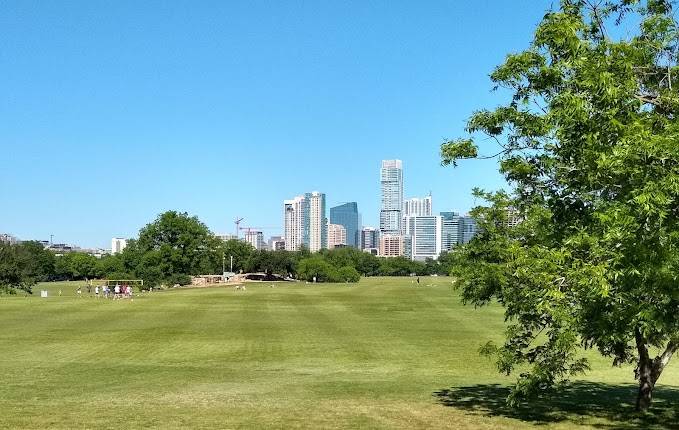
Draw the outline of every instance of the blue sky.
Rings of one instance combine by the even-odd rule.
[[[495,162],[466,162],[456,169],[441,167],[438,152],[442,139],[460,136],[469,113],[484,107],[492,108],[505,100],[493,91],[487,75],[510,53],[526,48],[533,30],[551,1],[297,1],[211,2],[0,1],[0,230],[25,239],[48,239],[87,246],[109,246],[112,236],[132,237],[163,210],[174,209],[196,215],[215,232],[234,232],[233,217],[245,217],[244,226],[267,227],[266,235],[282,232],[282,200],[315,189],[326,193],[328,205],[357,200],[365,225],[377,224],[379,205],[378,173],[381,159],[403,159],[406,197],[433,194],[434,210],[469,210],[474,203],[469,191],[475,186],[493,189],[503,186]]]

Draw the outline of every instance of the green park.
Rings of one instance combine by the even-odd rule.
[[[103,13],[105,2],[78,9],[80,20],[46,4],[13,4],[10,29],[16,49],[6,55],[25,69],[10,76],[9,107],[33,99],[29,107],[4,110],[9,155],[0,172],[0,224],[11,232],[0,235],[0,429],[136,428],[257,428],[481,429],[510,428],[679,429],[679,3],[675,0],[560,0],[536,12],[533,2],[496,2],[485,8],[471,2],[440,2],[437,6],[359,2],[340,10],[316,10],[315,2],[273,13],[212,7],[130,9]],[[379,228],[360,225],[355,193],[370,194],[370,162],[387,154],[408,154],[418,187],[435,186],[447,204],[464,199],[465,215],[449,210],[432,215],[432,195],[405,201],[402,159],[381,160]],[[120,228],[109,250],[53,245],[50,228],[89,240]],[[338,204],[326,218],[325,192],[316,191],[285,199],[293,190],[334,184]],[[79,23],[90,23],[78,40],[107,27],[103,43],[81,46],[70,40]],[[219,234],[207,225],[223,227],[226,214],[248,210],[248,228],[236,215],[234,235]],[[482,86],[471,78],[469,64],[486,56],[493,59]],[[112,52],[81,77],[80,57]],[[331,220],[334,209],[353,206],[354,221]],[[51,74],[69,64],[77,64],[62,74],[74,87],[62,86]],[[122,15],[136,19],[135,25],[106,27]],[[21,62],[39,51],[56,62]],[[149,47],[134,58],[119,62],[114,56]],[[87,88],[88,81],[111,72],[112,80]],[[283,234],[264,246],[262,229]],[[257,221],[282,217],[284,226],[265,226]],[[468,120],[443,108],[460,104]],[[240,14],[249,18],[233,25],[220,21]],[[45,85],[34,87],[32,77],[44,73]],[[127,76],[148,81],[128,88]],[[73,61],[60,57],[61,50],[72,49]],[[41,37],[23,29],[35,22]],[[287,92],[276,100],[266,98],[282,88]],[[357,240],[368,231],[371,246]],[[443,9],[460,8],[453,19]],[[50,103],[67,98],[64,109]],[[394,57],[380,57],[386,45]],[[226,61],[209,68],[203,61]],[[132,37],[120,50],[116,41]]]
[[[679,423],[679,367],[668,368],[659,384],[652,415],[634,415],[633,365],[615,368],[595,354],[587,354],[592,360],[592,370],[585,379],[574,380],[561,392],[529,406],[512,409],[505,402],[512,379],[498,375],[494,362],[477,354],[480,346],[488,340],[501,341],[504,325],[501,307],[495,305],[481,310],[463,306],[448,277],[422,277],[419,284],[411,277],[374,277],[352,284],[331,284],[251,282],[243,292],[228,286],[176,289],[135,295],[132,300],[108,300],[84,293],[79,298],[74,291],[85,282],[57,282],[36,285],[36,294],[0,297],[0,345],[4,346],[0,368],[4,380],[0,388],[0,427],[11,428],[527,428],[538,427],[571,428],[583,425],[604,428],[660,428]],[[39,298],[37,290],[48,290],[48,298]]]

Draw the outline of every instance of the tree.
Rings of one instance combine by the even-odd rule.
[[[156,220],[140,230],[139,239],[130,242],[123,252],[123,259],[127,264],[126,269],[130,269],[148,283],[157,283],[163,280],[169,280],[177,275],[196,275],[204,271],[221,271],[221,255],[217,256],[219,241],[197,217],[191,217],[186,213],[181,213],[174,211],[168,211],[159,215]]]
[[[670,0],[592,2],[588,0],[562,0],[559,9],[546,14],[537,28],[531,47],[511,56],[490,75],[493,82],[511,93],[511,101],[493,110],[481,110],[472,115],[467,126],[468,136],[442,144],[442,163],[456,165],[461,159],[498,157],[501,172],[512,187],[512,193],[485,193],[476,189],[475,194],[491,203],[472,212],[482,232],[469,245],[455,252],[455,270],[464,301],[480,306],[497,299],[504,307],[509,326],[504,346],[487,345],[482,351],[496,355],[499,370],[509,373],[520,367],[523,371],[509,399],[512,403],[535,394],[587,369],[588,363],[579,355],[580,347],[596,348],[616,364],[635,362],[639,386],[636,409],[648,410],[656,383],[679,345],[679,204],[679,68],[677,64],[679,36]],[[474,139],[479,133],[488,137],[486,141],[498,146],[488,155],[481,155]],[[514,228],[508,221],[508,213],[516,211],[524,221]],[[613,34],[629,34],[626,38],[614,38]]]
[[[334,272],[334,267],[329,263],[320,255],[316,255],[311,257],[301,259],[298,265],[297,272],[297,277],[302,280],[324,282],[331,282],[330,279],[334,277],[333,270]]]
[[[0,242],[0,292],[11,294],[15,294],[17,290],[32,293],[32,287],[38,281],[43,281],[48,279],[52,275],[54,266],[54,256],[39,244],[35,242],[26,242],[18,244],[12,244]]]

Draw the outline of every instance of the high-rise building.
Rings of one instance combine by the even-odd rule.
[[[112,238],[111,243],[111,254],[115,254],[119,253],[123,251],[127,245],[127,240],[123,238]]]
[[[272,251],[276,251],[285,250],[285,241],[283,237],[281,236],[271,236],[268,242],[268,249]]]
[[[308,224],[306,219],[308,211],[307,208],[308,203],[304,196],[298,196],[293,199],[284,201],[284,223],[285,249],[289,251],[298,251],[302,245],[308,246],[308,233],[305,233],[305,229]]]
[[[457,212],[440,212],[442,219],[442,234],[441,245],[442,251],[450,251],[456,246],[462,243],[464,222],[463,220]]]
[[[325,206],[325,194],[318,192],[313,192],[284,201],[285,249],[291,251],[299,250],[301,246],[306,246],[312,253],[327,248],[327,220]]]
[[[261,250],[266,248],[266,244],[264,240],[263,232],[254,230],[250,230],[248,229],[245,233],[244,240],[257,250]]]
[[[311,252],[316,252],[322,249],[327,249],[327,225],[328,221],[326,215],[325,194],[316,191],[311,193],[306,193],[304,198],[308,200],[308,247]]]
[[[406,240],[409,250],[409,256],[412,260],[423,261],[428,258],[437,259],[442,250],[442,216],[411,216],[407,217],[407,225],[405,231]]]
[[[403,239],[401,235],[388,235],[380,235],[380,244],[379,255],[386,257],[392,257],[401,256],[404,254],[403,245]]]
[[[463,216],[465,217],[461,217],[463,222],[463,226],[462,241],[463,244],[469,243],[476,234],[477,232],[477,226],[476,222],[472,217],[468,216]]]
[[[401,160],[383,160],[380,171],[381,196],[380,219],[380,233],[384,235],[400,235],[401,233],[403,202],[403,172]]]
[[[334,249],[334,248],[347,245],[347,236],[345,227],[343,225],[330,223],[328,226],[328,249]]]
[[[422,198],[412,198],[405,200],[404,204],[403,213],[403,217],[414,216],[431,216],[433,212],[432,211],[432,198],[431,193],[430,195]]]
[[[371,227],[363,227],[361,234],[361,249],[379,249],[379,230],[375,228]]]
[[[358,248],[360,245],[360,217],[356,202],[349,202],[330,208],[329,215],[330,223],[344,226],[346,233],[346,241],[345,245]]]

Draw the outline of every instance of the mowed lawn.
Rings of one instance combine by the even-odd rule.
[[[33,297],[0,297],[0,428],[399,428],[517,428],[542,427],[569,428],[574,426],[667,428],[679,426],[679,387],[679,365],[672,363],[660,381],[654,412],[642,418],[630,413],[634,392],[631,367],[615,368],[592,353],[593,372],[555,398],[516,411],[503,404],[509,379],[498,374],[491,361],[478,356],[478,347],[490,339],[501,340],[504,326],[501,307],[478,309],[462,306],[449,278],[422,278],[419,286],[409,278],[368,278],[354,285],[289,283],[248,283],[246,292],[227,287],[177,289],[136,296],[133,301],[94,299],[83,288],[83,298],[75,297],[76,283],[43,284],[35,288]],[[39,298],[40,289],[49,289],[50,298]]]

